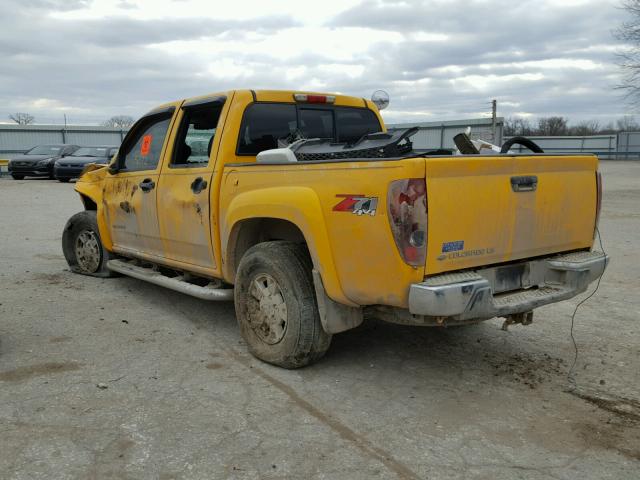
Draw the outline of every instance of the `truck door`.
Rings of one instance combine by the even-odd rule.
[[[211,273],[216,270],[212,226],[216,224],[214,217],[216,210],[211,208],[211,196],[213,192],[212,178],[217,151],[226,114],[225,96],[184,101],[177,119],[177,130],[169,152],[165,159],[158,188],[158,197],[159,227],[165,253],[168,259],[204,269]]]
[[[136,256],[145,256],[164,257],[159,233],[156,201],[161,159],[165,149],[175,110],[179,103],[156,110],[138,120],[131,129],[120,148],[117,160],[118,172],[105,176],[104,193],[105,210],[115,251]]]

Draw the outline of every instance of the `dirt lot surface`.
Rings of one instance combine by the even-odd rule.
[[[69,273],[59,245],[64,221],[82,207],[72,185],[45,180],[0,181],[0,479],[184,479],[243,478],[369,479],[374,478],[427,479],[639,479],[640,470],[640,163],[607,162],[602,165],[606,190],[601,228],[605,249],[613,259],[597,294],[579,310],[574,327],[579,350],[574,387],[566,378],[575,353],[570,338],[570,316],[579,298],[536,311],[533,326],[513,326],[506,333],[497,319],[476,326],[448,329],[408,328],[370,320],[356,330],[335,336],[329,354],[314,367],[288,372],[259,362],[247,353],[238,332],[232,303],[211,304],[129,278],[95,279]]]

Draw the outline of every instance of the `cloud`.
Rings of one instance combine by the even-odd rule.
[[[275,0],[269,4],[238,1],[220,10],[203,0],[179,1],[122,0],[118,2],[36,0],[3,2],[0,53],[4,61],[0,74],[0,119],[14,111],[30,111],[38,121],[61,121],[61,112],[67,112],[74,122],[98,123],[114,114],[140,115],[157,104],[177,98],[235,88],[317,89],[369,97],[379,87],[391,93],[391,106],[383,114],[391,122],[473,117],[489,111],[491,98],[498,98],[499,113],[539,116],[558,114],[577,120],[588,118],[611,119],[626,113],[624,103],[612,87],[620,81],[614,55],[618,46],[610,31],[622,22],[622,12],[609,2],[591,0],[562,2],[548,0],[512,2],[504,0],[365,1],[360,3],[328,0],[320,6],[301,1]],[[309,15],[310,9],[320,9],[317,16]]]
[[[416,110],[428,110],[436,114],[450,117],[452,113],[481,112],[491,98],[497,98],[504,114],[524,112],[536,115],[562,114],[574,117],[614,116],[625,109],[613,87],[618,82],[614,54],[617,47],[610,31],[622,22],[622,13],[614,4],[598,1],[566,2],[540,1],[532,2],[447,0],[443,1],[397,2],[367,1],[334,17],[328,24],[334,29],[361,26],[404,33],[407,40],[393,45],[377,45],[368,52],[382,68],[368,70],[365,74],[370,78],[383,77],[383,70],[395,72],[391,97],[403,96],[403,107],[412,102]],[[421,92],[411,91],[411,85],[422,85]]]

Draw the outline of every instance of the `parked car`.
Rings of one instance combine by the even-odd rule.
[[[409,139],[418,129],[387,132],[374,102],[360,98],[318,93],[239,90],[168,103],[144,115],[132,127],[110,166],[89,165],[75,186],[85,210],[69,218],[62,235],[63,252],[72,272],[101,277],[121,273],[207,300],[235,300],[236,318],[248,349],[261,360],[288,368],[302,367],[318,359],[328,350],[332,335],[357,327],[368,313],[385,321],[407,325],[440,327],[462,325],[502,316],[507,324],[531,324],[534,308],[575,297],[603,273],[609,257],[593,249],[602,192],[597,156],[545,154],[531,140],[527,143],[541,153],[525,154],[496,153],[455,155],[413,151]],[[209,136],[206,155],[191,145]],[[559,315],[553,322],[557,331],[564,329]],[[501,147],[507,153],[513,139]]]
[[[12,177],[18,181],[28,176],[47,176],[52,179],[54,178],[54,172],[53,170],[55,161],[71,154],[77,150],[80,146],[68,144],[54,144],[50,145],[39,145],[29,150],[22,155],[14,158],[9,161],[8,170]]]
[[[100,164],[108,164],[110,160],[117,152],[119,147],[109,146],[87,146],[79,148],[70,155],[55,161],[54,168],[54,172],[55,178],[62,182],[68,182],[70,179],[79,177],[86,165],[91,163]]]

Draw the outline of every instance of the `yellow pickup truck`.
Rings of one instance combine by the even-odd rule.
[[[444,152],[412,151],[409,131],[387,132],[376,105],[368,99],[310,92],[237,90],[167,103],[147,113],[135,123],[109,166],[90,166],[75,185],[85,209],[68,220],[63,232],[63,251],[72,271],[93,276],[127,275],[207,300],[234,300],[240,331],[251,352],[262,360],[291,369],[313,363],[327,351],[332,335],[359,326],[366,310],[389,322],[427,326],[452,326],[503,316],[510,323],[531,323],[533,308],[575,296],[601,275],[608,261],[604,254],[592,250],[600,206],[601,190],[597,159],[594,155],[500,154],[448,155]]]

